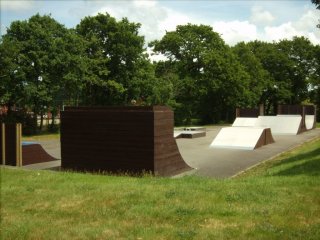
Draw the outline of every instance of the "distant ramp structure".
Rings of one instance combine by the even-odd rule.
[[[309,130],[314,129],[316,126],[316,119],[315,115],[305,115],[305,121],[306,129]]]
[[[251,117],[237,117],[232,125],[234,127],[252,127],[256,126],[256,124],[257,118]]]
[[[210,146],[212,148],[227,148],[234,149],[253,150],[260,147],[274,142],[271,132],[270,128],[254,127],[223,127],[220,131],[216,137],[213,141]]]
[[[271,128],[272,134],[277,135],[296,135],[301,132],[304,131],[304,125],[302,121],[302,116],[300,115],[278,115],[276,116],[259,116],[256,122],[256,127],[262,127]]]
[[[313,129],[316,128],[316,120],[317,116],[316,105],[279,105],[278,108],[278,115],[293,115],[293,114],[302,116],[302,126],[300,132]]]
[[[305,122],[306,128],[307,130],[311,130],[316,128],[317,116],[317,109],[315,105],[306,105],[305,108],[305,112],[304,110],[305,116]]]

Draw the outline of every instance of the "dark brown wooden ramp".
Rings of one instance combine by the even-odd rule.
[[[40,144],[36,143],[22,143],[22,165],[26,165],[38,163],[53,161],[57,160],[57,159],[48,154],[43,148]]]
[[[270,128],[265,128],[263,131],[263,132],[258,141],[254,149],[261,147],[265,145],[267,145],[275,142],[272,135],[271,130]]]
[[[118,172],[141,173],[145,171],[151,172],[155,175],[164,176],[174,175],[191,169],[184,161],[181,156],[175,140],[173,137],[173,112],[169,108],[160,106],[146,107],[137,107],[69,107],[61,112],[61,164],[63,169],[71,169],[83,171],[103,171]]]

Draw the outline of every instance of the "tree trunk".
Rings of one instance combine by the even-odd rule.
[[[271,102],[267,102],[269,103],[266,105],[265,113],[266,115],[270,115],[270,112]]]
[[[42,131],[43,125],[43,114],[41,111],[40,116],[40,123],[39,130]]]

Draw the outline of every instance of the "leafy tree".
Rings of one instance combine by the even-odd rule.
[[[316,59],[314,55],[315,51],[314,47],[310,41],[304,37],[294,37],[293,40],[281,40],[277,45],[277,50],[286,55],[290,63],[290,68],[287,69],[287,74],[290,80],[291,86],[291,93],[292,93],[290,101],[291,104],[298,104],[302,102],[308,98],[308,93],[309,83],[310,79],[314,78],[315,71],[319,67]]]
[[[171,32],[167,32],[163,38],[159,41],[154,41],[150,45],[156,53],[164,54],[169,60],[157,65],[157,73],[165,73],[164,66],[170,69],[167,73],[174,77],[173,73],[179,77],[173,82],[177,120],[178,123],[183,123],[190,124],[192,118],[199,118],[204,122],[219,121],[228,117],[226,109],[230,109],[238,105],[242,105],[247,98],[246,96],[247,92],[245,87],[248,83],[248,76],[231,51],[218,34],[210,26],[189,24],[177,26],[176,30]],[[225,116],[221,116],[221,112],[225,112]]]
[[[141,74],[141,66],[146,64],[144,52],[144,38],[138,35],[140,24],[130,22],[125,18],[119,21],[107,14],[99,14],[93,17],[85,17],[76,28],[76,32],[85,39],[87,43],[86,48],[86,54],[89,60],[87,75],[87,85],[85,89],[85,96],[89,96],[87,103],[104,105],[109,104],[117,104],[128,103],[134,96],[136,92],[129,89],[130,86],[136,86],[139,81],[147,81],[145,74]],[[137,81],[134,85],[131,81]]]
[[[278,50],[276,43],[269,43],[258,41],[248,42],[248,46],[253,53],[259,60],[266,71],[268,71],[270,77],[269,80],[268,88],[266,89],[264,94],[265,98],[266,113],[277,113],[277,105],[281,103],[289,103],[292,96],[291,87],[291,81],[289,71],[289,69],[292,69],[292,63],[289,59],[287,55],[282,51]]]
[[[24,98],[23,94],[24,92],[24,86],[25,72],[21,71],[21,67],[19,66],[20,58],[19,52],[21,48],[21,44],[18,42],[12,42],[7,40],[7,38],[2,38],[0,45],[0,66],[1,64],[0,73],[0,104],[8,106],[8,113],[10,116],[12,107],[23,102]]]
[[[314,56],[315,64],[313,68],[314,72],[314,73],[310,79],[309,80],[308,88],[309,98],[310,102],[316,104],[318,108],[317,113],[318,111],[317,118],[318,116],[318,121],[320,121],[320,113],[319,115],[320,109],[320,45],[316,45],[314,48]]]
[[[40,130],[42,126],[42,115],[50,109],[55,111],[52,112],[57,112],[56,98],[61,90],[63,77],[69,69],[67,68],[68,64],[66,60],[70,54],[68,47],[66,45],[68,38],[68,30],[48,15],[41,16],[38,14],[25,21],[16,21],[12,23],[2,39],[1,48],[4,53],[3,61],[7,64],[5,71],[9,74],[3,74],[7,76],[6,80],[9,84],[8,93],[4,104],[11,106],[13,102],[23,108],[32,110],[34,118],[34,126],[37,126],[37,116],[40,115],[41,119]],[[17,92],[15,88],[19,89]]]
[[[265,104],[267,99],[266,93],[267,89],[271,89],[273,85],[272,84],[272,79],[270,79],[270,75],[268,71],[266,71],[258,58],[253,54],[248,45],[242,42],[234,46],[232,50],[236,55],[239,61],[244,66],[245,70],[250,76],[249,87],[250,91],[249,91],[251,102],[247,107],[255,107],[259,104]]]

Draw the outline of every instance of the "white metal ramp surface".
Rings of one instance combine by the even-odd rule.
[[[265,128],[255,127],[224,127],[226,128],[222,128],[216,137],[211,144],[210,147],[215,148],[229,148],[236,149],[251,150],[255,149],[260,139],[263,135]]]
[[[298,134],[301,127],[302,121],[302,116],[300,115],[280,115],[276,116],[259,116],[256,122],[256,127],[264,127],[271,128],[272,134],[277,135],[294,135]]]
[[[305,121],[306,129],[309,130],[313,129],[315,122],[315,116],[313,115],[305,115]]]
[[[256,123],[257,119],[258,118],[253,118],[241,117],[237,117],[232,125],[234,127],[254,127]]]

